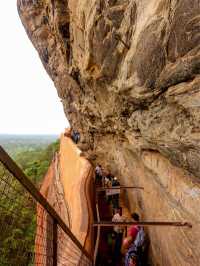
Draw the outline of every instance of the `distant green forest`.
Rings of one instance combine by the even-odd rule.
[[[28,200],[28,195],[23,193],[25,192],[19,182],[12,178],[10,182],[10,186],[7,185],[6,189],[8,189],[7,194],[1,193],[5,188],[5,184],[4,179],[6,179],[7,175],[3,170],[2,164],[0,166],[0,266],[23,265],[34,265],[32,259],[32,253],[34,253],[34,247],[36,224],[36,208],[34,201]],[[44,176],[49,166],[54,154],[59,148],[59,142],[55,136],[4,136],[0,135],[0,143],[39,189]],[[20,193],[16,193],[17,190]]]
[[[0,145],[3,146],[10,155],[15,157],[18,154],[25,151],[33,151],[38,148],[45,148],[50,144],[54,142],[58,139],[58,136],[54,135],[14,135],[4,134],[0,134]]]
[[[27,150],[21,151],[21,152],[14,155],[15,160],[18,164],[23,169],[25,173],[36,185],[40,185],[41,180],[42,181],[43,177],[47,171],[54,154],[59,148],[59,141],[56,141],[51,144],[49,144],[45,149],[44,147],[40,148],[34,148],[36,149],[25,151]]]

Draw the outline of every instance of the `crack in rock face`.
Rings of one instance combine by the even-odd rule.
[[[20,17],[28,35],[39,55],[46,70],[53,81],[63,104],[65,113],[72,127],[78,129],[81,134],[80,147],[88,158],[93,159],[119,175],[124,183],[133,182],[137,180],[132,170],[133,166],[129,160],[142,163],[142,155],[144,151],[155,152],[188,175],[188,179],[198,183],[200,176],[200,50],[200,0],[75,0],[18,0],[18,9]],[[176,262],[165,259],[160,265],[199,265],[195,257],[191,264],[185,264],[178,257]],[[149,173],[153,171],[147,169],[144,162],[143,171]],[[131,180],[125,177],[125,173],[133,176]],[[151,251],[154,255],[156,247]]]

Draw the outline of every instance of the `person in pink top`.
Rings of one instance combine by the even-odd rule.
[[[128,229],[128,233],[127,236],[124,240],[123,242],[123,246],[122,247],[126,254],[125,255],[125,266],[136,266],[137,264],[136,260],[133,256],[132,258],[132,247],[134,247],[134,245],[133,244],[137,236],[139,231],[140,231],[140,227],[137,225],[133,225]],[[138,222],[139,220],[140,219],[138,214],[137,213],[133,213],[131,216],[134,222]]]
[[[139,230],[139,226],[137,225],[132,225],[128,230],[128,236],[132,238],[132,242],[134,242],[135,239]],[[133,213],[132,215],[131,213],[131,217],[132,217],[134,221],[138,222],[139,220],[139,215],[137,213]]]

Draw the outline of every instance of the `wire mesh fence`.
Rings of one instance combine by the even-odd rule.
[[[58,245],[58,265],[62,266],[69,265],[69,266],[76,265],[82,266],[86,265],[90,265],[90,263],[87,257],[84,255],[82,253],[75,243],[67,236],[60,226],[58,226],[58,240],[59,238]]]
[[[91,259],[83,249],[78,241],[68,229],[66,225],[62,223],[61,217],[54,216],[44,204],[40,204],[37,199],[35,199],[11,172],[6,168],[4,164],[0,162],[0,266],[22,266],[43,265],[47,266],[62,265],[70,266],[73,265],[82,265],[80,266],[92,265]]]
[[[36,204],[32,197],[29,194],[5,167],[1,162],[0,164],[0,265],[33,265],[34,259],[34,239],[37,225],[36,212]]]

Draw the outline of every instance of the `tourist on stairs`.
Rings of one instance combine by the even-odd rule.
[[[77,130],[73,130],[71,134],[71,138],[76,145],[80,140],[80,134]]]
[[[114,209],[119,207],[119,193],[117,193],[113,195],[112,198],[113,207]],[[120,186],[120,184],[117,178],[118,177],[114,177],[112,181],[112,187],[119,186]]]
[[[129,250],[126,252],[125,259],[125,266],[141,266],[143,265],[142,261],[143,261],[144,250],[145,242],[146,237],[145,234],[143,227],[137,225],[133,225],[129,228],[128,233],[128,237],[124,240],[123,244],[123,248]],[[133,221],[138,222],[139,222],[139,216],[137,213],[133,213],[132,215]]]
[[[95,171],[95,178],[96,184],[102,186],[102,183],[103,173],[101,165],[100,164],[96,166]]]
[[[114,230],[115,241],[114,250],[113,262],[113,266],[117,266],[120,265],[121,252],[122,238],[123,240],[124,227],[118,225],[116,226],[115,226],[113,230]],[[115,213],[112,219],[112,222],[125,222],[125,218],[122,215],[122,208],[120,207],[117,208],[119,209],[115,209]]]

